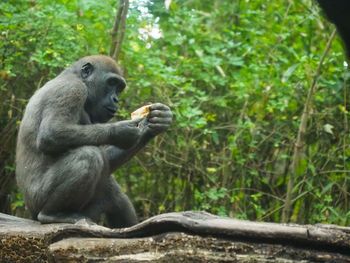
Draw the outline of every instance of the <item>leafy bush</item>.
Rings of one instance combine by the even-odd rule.
[[[198,1],[173,0],[167,10],[163,0],[131,2],[127,23],[127,31],[120,60],[128,80],[128,87],[123,97],[119,119],[128,118],[130,112],[147,102],[162,102],[172,107],[175,117],[172,127],[167,133],[159,137],[135,158],[115,173],[116,177],[135,204],[141,218],[164,212],[192,209],[205,210],[218,214],[254,220],[279,221],[284,202],[294,144],[307,92],[310,85],[333,26],[322,18],[314,1]],[[2,103],[0,109],[1,140],[6,142],[0,152],[1,188],[8,189],[2,178],[13,178],[13,165],[16,122],[20,120],[25,103],[34,90],[68,64],[80,56],[96,53],[108,53],[110,41],[109,33],[116,11],[115,1],[33,1],[18,0],[0,2],[1,64],[0,94]],[[349,147],[347,89],[349,76],[340,41],[337,39],[324,63],[322,74],[313,98],[312,111],[306,134],[305,155],[301,162],[293,191],[293,208],[292,221],[300,223],[326,222],[349,225]],[[21,199],[13,194],[13,200]]]

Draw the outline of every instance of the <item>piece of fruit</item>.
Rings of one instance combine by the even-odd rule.
[[[138,109],[131,113],[131,119],[133,120],[137,118],[142,118],[146,117],[149,113],[150,105],[145,105],[147,106],[144,106]]]

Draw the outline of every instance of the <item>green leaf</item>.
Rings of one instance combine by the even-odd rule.
[[[283,74],[282,79],[282,83],[288,82],[287,81],[292,74],[295,70],[301,63],[297,63],[293,65],[288,68]]]
[[[11,166],[7,165],[5,165],[5,169],[9,170],[10,171],[15,171],[15,168]]]

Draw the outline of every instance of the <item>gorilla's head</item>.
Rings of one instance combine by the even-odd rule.
[[[74,71],[87,87],[88,93],[87,99],[84,108],[88,114],[92,123],[104,123],[110,120],[114,115],[118,109],[119,97],[126,86],[126,82],[122,76],[121,70],[115,61],[109,57],[101,55],[96,55],[92,56],[87,56],[72,64]]]

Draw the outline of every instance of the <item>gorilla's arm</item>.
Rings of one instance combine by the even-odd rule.
[[[109,172],[112,173],[122,165],[129,160],[147,144],[154,137],[168,129],[172,121],[172,115],[171,111],[168,106],[158,103],[151,105],[150,109],[150,113],[147,119],[145,126],[142,130],[140,138],[137,144],[130,148],[125,150],[118,147],[112,146],[104,146],[103,148],[106,157],[109,162]]]
[[[92,145],[98,146],[107,144],[114,145],[123,149],[131,147],[140,138],[140,131],[137,127],[138,121],[123,121],[114,123],[92,124],[81,125],[79,122],[84,111],[83,109],[87,91],[84,85],[77,82],[61,87],[53,93],[54,99],[47,98],[45,105],[42,112],[42,120],[39,127],[36,143],[38,149],[46,153],[57,153],[81,146]],[[46,99],[44,95],[43,101]]]
[[[137,126],[137,122],[131,121],[124,121],[116,123],[106,124],[101,124],[81,125],[70,123],[66,123],[54,116],[49,115],[42,120],[39,131],[36,143],[39,150],[48,153],[53,153],[62,152],[68,149],[76,148],[80,146],[92,145],[97,146],[108,144],[117,146],[123,149],[131,147],[137,140],[139,132]]]

